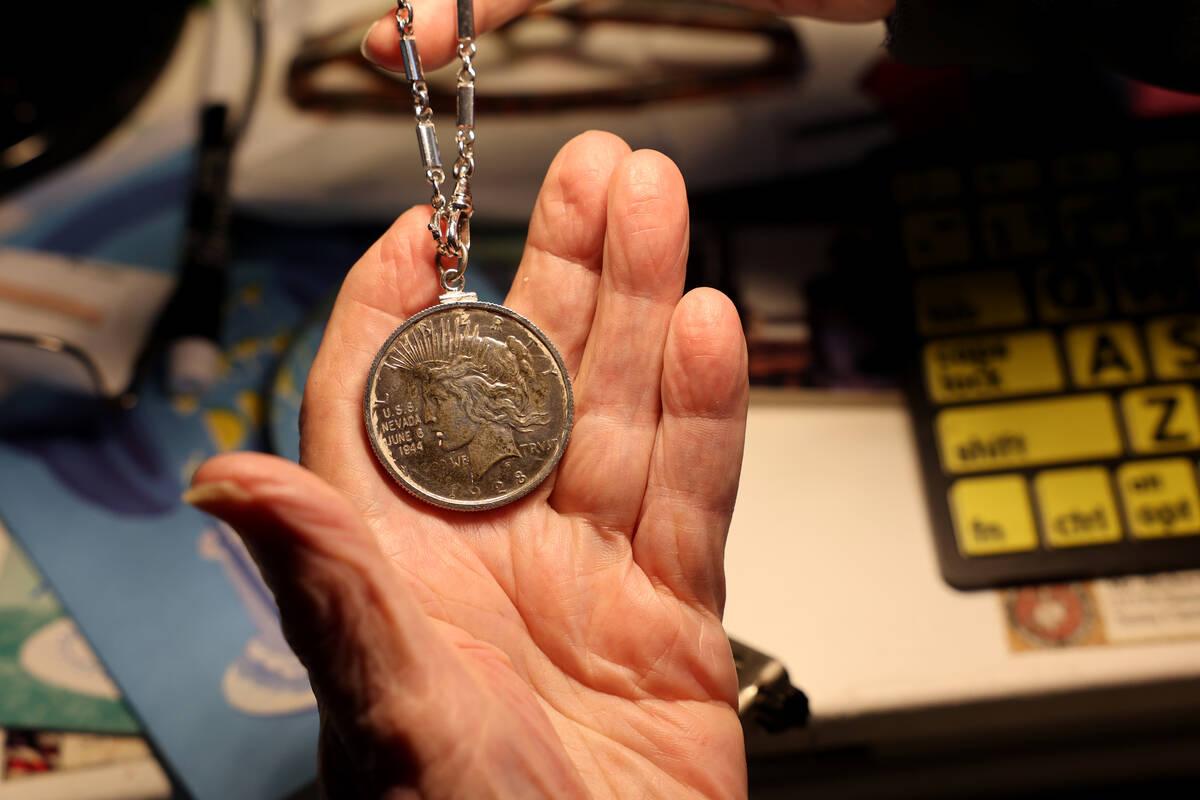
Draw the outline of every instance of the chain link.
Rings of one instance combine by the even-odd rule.
[[[473,62],[477,49],[475,44],[472,0],[457,0],[458,22],[458,55],[460,65],[457,75],[457,126],[455,136],[457,155],[452,168],[454,183],[448,202],[442,188],[446,175],[440,159],[428,87],[424,79],[414,33],[414,10],[409,0],[398,0],[395,16],[406,77],[410,83],[420,154],[431,189],[432,215],[428,226],[437,247],[436,261],[443,289],[448,292],[463,290],[470,249],[470,220],[473,210],[470,184],[475,168],[474,96],[476,73]]]

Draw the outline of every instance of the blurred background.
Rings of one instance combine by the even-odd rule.
[[[1194,76],[1131,68],[1084,21],[1063,23],[1060,34],[1106,45],[1089,55],[1043,32],[1038,55],[990,62],[950,48],[951,27],[906,37],[882,22],[844,25],[683,0],[557,0],[481,38],[470,290],[500,302],[523,249],[525,224],[552,156],[569,138],[591,128],[670,155],[687,179],[693,219],[688,286],[714,286],[739,305],[749,344],[753,391],[745,466],[726,561],[729,582],[726,628],[735,643],[753,797],[1035,797],[1096,791],[1097,788],[1178,790],[1200,774],[1200,146]],[[217,521],[178,501],[196,467],[215,452],[251,447],[298,459],[298,413],[302,389],[343,274],[385,227],[408,206],[426,202],[407,84],[367,63],[358,50],[366,28],[388,5],[364,0],[133,1],[83,14],[27,4],[12,8],[0,32],[0,796],[49,798],[311,797],[318,719],[304,672],[280,635],[275,607],[238,539]],[[444,153],[449,153],[455,64],[428,75]]]

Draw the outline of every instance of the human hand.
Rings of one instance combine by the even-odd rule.
[[[783,15],[799,15],[841,22],[864,22],[882,19],[892,12],[896,0],[734,0],[742,5]],[[432,70],[450,61],[456,54],[456,0],[426,0],[414,4],[418,20],[414,27],[424,67]],[[403,73],[403,63],[399,46],[393,8],[371,26],[363,40],[362,51],[369,60],[387,69]],[[473,0],[476,33],[481,34],[494,29],[525,12],[544,0]]]
[[[506,305],[533,320],[556,344],[573,379],[577,413],[571,441],[555,473],[527,496],[499,509],[465,514],[425,505],[400,489],[375,459],[361,418],[365,380],[377,350],[404,318],[436,302],[439,289],[426,207],[406,212],[351,270],[342,287],[305,392],[301,427],[303,467],[272,456],[245,453],[217,456],[198,469],[188,500],[227,521],[240,533],[275,595],[289,641],[309,671],[321,713],[320,769],[330,797],[741,797],[746,793],[745,756],[736,706],[737,677],[720,619],[724,601],[723,548],[739,475],[748,391],[745,346],[736,312],[725,296],[703,288],[681,298],[688,242],[688,210],[682,176],[664,155],[634,152],[613,135],[589,132],[567,143],[550,167],[530,224],[526,249]]]

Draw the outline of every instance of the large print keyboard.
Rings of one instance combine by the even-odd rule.
[[[911,275],[915,343],[910,395],[941,566],[947,581],[961,588],[1200,566],[1200,400],[1200,142],[1187,126],[1173,125],[1034,151],[1017,147],[945,152],[924,150],[893,173],[900,251]]]

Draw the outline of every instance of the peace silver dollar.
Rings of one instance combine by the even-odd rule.
[[[364,418],[369,439],[380,462],[402,487],[426,502],[457,510],[484,510],[510,503],[532,490],[552,472],[566,447],[573,420],[573,398],[569,378],[560,356],[548,338],[526,318],[502,306],[478,301],[458,301],[432,307],[413,316],[394,332],[381,349],[368,376],[364,402]]]

